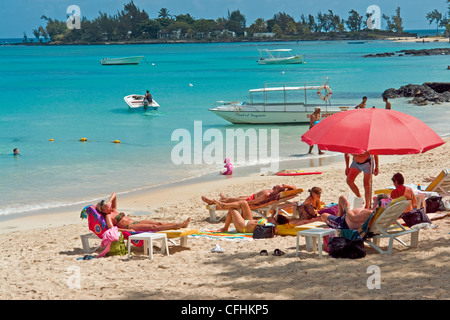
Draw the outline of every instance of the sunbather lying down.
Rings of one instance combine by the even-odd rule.
[[[321,219],[331,227],[337,229],[349,229],[358,230],[364,223],[373,211],[372,209],[356,208],[350,209],[350,204],[345,196],[340,196],[338,203],[338,211],[337,215],[333,215],[328,213],[321,213]],[[375,208],[376,210],[376,203],[374,203]]]
[[[224,204],[229,203],[234,203],[239,201],[244,200],[250,205],[253,205],[261,203],[267,200],[280,194],[281,192],[289,190],[295,190],[296,186],[283,184],[281,185],[275,185],[272,189],[268,189],[262,190],[249,196],[229,197],[224,196],[222,192],[220,195],[220,202]],[[202,196],[202,200],[209,205],[214,205],[215,200]]]
[[[96,206],[97,211],[104,216],[107,224],[108,228],[112,228],[113,226],[117,226],[119,231],[127,231],[131,232],[138,231],[159,231],[176,229],[185,228],[189,225],[190,219],[189,218],[183,222],[177,223],[166,223],[154,221],[146,220],[140,221],[136,221],[126,216],[123,212],[119,212],[117,209],[117,198],[114,192],[110,197],[108,201],[103,200],[99,202]]]
[[[228,212],[225,221],[224,227],[220,229],[223,232],[227,232],[231,223],[233,223],[237,231],[243,233],[253,233],[254,229],[259,225],[263,225],[268,224],[274,221],[271,219],[267,219],[263,218],[254,220],[249,204],[244,200],[240,200],[235,202],[223,203],[216,200],[212,200],[219,210],[228,209]],[[240,210],[241,212],[237,211]]]

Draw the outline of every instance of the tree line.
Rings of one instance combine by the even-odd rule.
[[[324,13],[320,12],[315,15],[301,15],[297,22],[294,17],[284,12],[275,13],[273,18],[266,20],[259,18],[248,27],[246,17],[238,10],[228,11],[227,16],[216,19],[197,19],[188,14],[171,15],[167,8],[160,8],[157,19],[150,19],[147,11],[139,9],[132,0],[124,5],[123,9],[112,15],[100,12],[95,19],[89,20],[85,17],[81,18],[80,28],[69,29],[66,22],[44,16],[41,17],[46,23],[31,31],[37,42],[48,41],[59,43],[73,43],[82,42],[89,43],[121,41],[138,41],[161,38],[175,38],[188,39],[211,38],[225,39],[237,37],[245,38],[270,34],[278,38],[303,38],[308,39],[320,35],[330,35],[356,33],[362,31],[370,31],[367,23],[369,15],[360,15],[356,10],[350,10],[347,19],[342,18],[331,10]],[[390,16],[383,14],[382,18],[386,23],[386,32],[403,33],[403,25],[399,6],[394,15]],[[438,24],[449,23],[442,17],[430,14],[429,20],[434,21],[438,19]],[[24,42],[33,42],[33,38],[29,39],[24,32]]]

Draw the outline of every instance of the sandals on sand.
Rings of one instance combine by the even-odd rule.
[[[279,249],[275,249],[273,253],[274,256],[281,256],[285,254],[284,252]],[[261,250],[260,252],[260,256],[268,256],[268,254],[267,250]]]
[[[279,249],[275,249],[273,255],[276,256],[281,256],[285,254],[284,252]]]

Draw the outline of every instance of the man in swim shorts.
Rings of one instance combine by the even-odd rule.
[[[362,172],[364,173],[363,181],[365,193],[365,205],[367,209],[370,205],[370,199],[371,195],[370,186],[371,171],[370,171],[372,159],[373,156],[373,169],[372,173],[376,176],[379,172],[379,162],[378,155],[371,156],[369,152],[367,151],[362,154],[352,154],[353,160],[350,166],[350,154],[345,154],[346,169],[345,173],[347,177],[347,183],[351,189],[357,197],[362,197],[358,187],[356,186],[355,181],[356,177]]]
[[[345,196],[340,196],[338,203],[338,213],[335,215],[328,213],[322,213],[321,216],[322,220],[326,223],[332,228],[337,229],[347,229],[358,230],[364,223],[373,211],[369,209],[359,208],[350,209],[350,204]]]

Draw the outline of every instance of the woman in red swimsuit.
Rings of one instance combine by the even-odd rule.
[[[275,185],[270,189],[262,190],[256,193],[249,196],[231,197],[226,197],[221,192],[220,197],[220,203],[229,203],[238,202],[242,200],[247,201],[249,205],[253,205],[258,204],[268,199],[269,197],[278,195],[280,193],[287,190],[295,190],[296,186],[283,184],[281,185]],[[215,205],[214,200],[208,198],[202,195],[202,200],[209,205]]]
[[[404,186],[404,178],[402,174],[400,173],[396,173],[392,178],[392,180],[396,189],[393,190],[390,195],[392,199],[398,198],[404,195],[406,199],[410,201],[410,205],[405,211],[406,213],[414,209],[412,208],[417,208],[416,196],[411,188]]]

